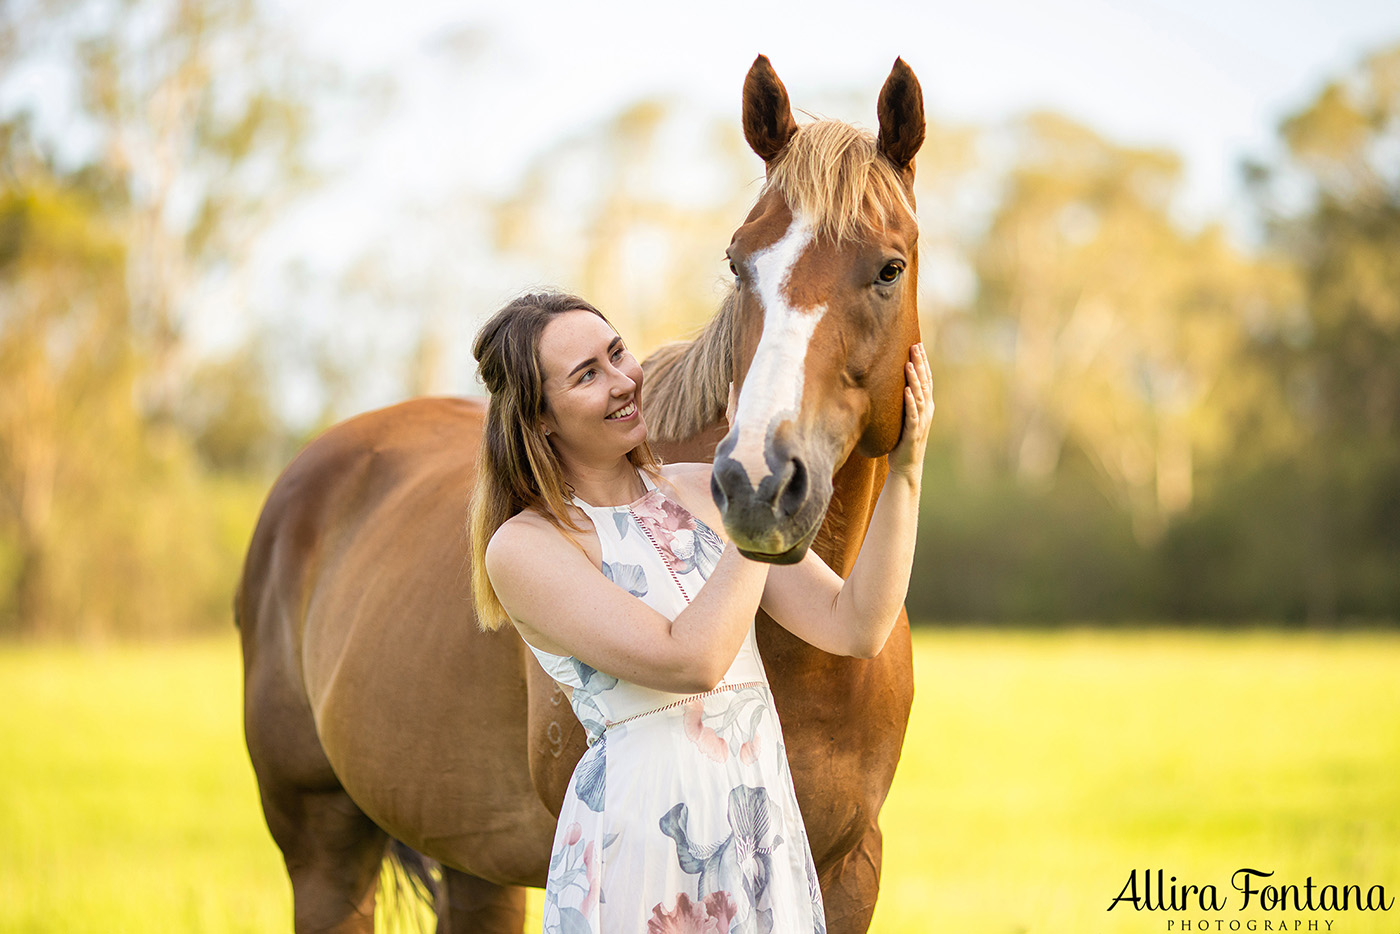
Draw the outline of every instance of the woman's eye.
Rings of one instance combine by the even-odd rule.
[[[888,284],[895,282],[900,276],[904,268],[901,262],[891,261],[884,266],[878,274],[878,278],[881,283]]]
[[[591,369],[588,369],[581,374],[578,381],[581,383],[588,381],[593,377],[595,371]]]

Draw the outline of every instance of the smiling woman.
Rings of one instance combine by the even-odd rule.
[[[605,318],[588,303],[568,295],[526,295],[499,311],[484,327],[473,348],[492,399],[487,413],[472,528],[478,619],[491,629],[509,620],[565,696],[589,738],[562,800],[546,885],[544,930],[617,933],[686,922],[737,930],[827,931],[821,891],[756,636],[755,617],[760,607],[799,638],[835,654],[874,657],[898,620],[909,575],[922,455],[932,409],[928,363],[919,345],[910,353],[902,439],[890,456],[892,470],[869,530],[877,560],[859,561],[845,583],[812,551],[783,568],[750,560],[722,539],[707,463],[657,466],[646,445],[647,426],[641,410],[644,371]],[[813,232],[798,224],[789,263],[804,254]],[[769,300],[789,306],[781,269]],[[765,328],[764,341],[785,341],[782,324]],[[748,396],[764,395],[755,379]]]
[[[548,439],[555,416],[546,413],[546,380],[536,348],[555,319],[568,317],[572,331],[579,328],[572,320],[590,316],[621,346],[621,341],[598,309],[580,297],[559,293],[524,294],[500,310],[478,333],[473,349],[481,379],[491,396],[491,407],[485,424],[471,518],[473,591],[484,629],[498,628],[506,619],[486,571],[485,546],[497,529],[513,516],[531,508],[550,520],[570,525],[567,485],[556,450],[561,438]],[[569,400],[587,398],[601,364],[596,356],[569,362],[567,372],[555,375],[555,386],[562,389],[565,381],[581,391],[563,393]],[[628,463],[654,475],[658,465],[647,443],[639,412],[633,426],[642,432],[625,450]],[[612,357],[616,348],[609,339],[601,350],[611,372],[617,369]],[[641,386],[640,366],[636,366],[634,389]],[[552,343],[562,343],[565,335],[555,333]]]

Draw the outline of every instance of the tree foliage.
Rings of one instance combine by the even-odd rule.
[[[1279,155],[1247,169],[1263,242],[1244,247],[1217,224],[1190,230],[1174,214],[1182,167],[1173,152],[1120,145],[1061,115],[1034,113],[1004,127],[931,126],[919,164],[921,299],[940,395],[910,607],[915,618],[998,620],[1328,620],[1400,618],[1400,203],[1400,46],[1367,57],[1281,124]],[[329,78],[292,53],[250,0],[16,0],[0,7],[0,90],[34,85],[31,76],[61,60],[65,83],[0,115],[0,634],[74,638],[152,637],[228,625],[228,603],[262,490],[291,451],[274,388],[292,348],[251,326],[245,343],[211,352],[196,339],[208,316],[241,308],[253,247],[314,178],[307,156],[316,102]],[[639,349],[685,335],[710,315],[726,282],[721,246],[757,191],[762,171],[733,124],[668,100],[645,99],[559,141],[528,165],[515,189],[468,199],[493,264],[518,272],[520,287],[552,282],[595,299]],[[402,373],[405,393],[435,389],[450,355],[438,330],[415,341],[375,341],[374,359],[336,360],[334,340],[310,355],[325,399],[375,370]],[[346,318],[458,304],[438,280],[405,297],[369,262],[343,295]]]
[[[303,185],[304,107],[288,90],[286,70],[249,2],[17,4],[0,7],[0,85],[17,84],[58,57],[71,62],[72,98],[63,102],[61,86],[38,100],[24,100],[0,121],[0,486],[0,631],[44,637],[158,636],[224,623],[242,542],[266,470],[267,450],[281,434],[262,380],[250,379],[258,353],[242,367],[197,355],[189,338],[199,310],[237,274],[254,238],[280,203]],[[57,127],[52,110],[71,112]]]

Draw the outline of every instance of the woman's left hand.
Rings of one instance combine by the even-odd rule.
[[[924,346],[921,342],[910,347],[910,358],[905,367],[906,383],[904,394],[904,422],[900,440],[888,457],[891,472],[902,472],[917,480],[922,470],[923,459],[934,409],[931,374]]]

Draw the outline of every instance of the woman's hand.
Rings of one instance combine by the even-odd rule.
[[[811,551],[798,564],[771,569],[762,606],[776,622],[811,644],[833,654],[872,658],[881,651],[900,616],[910,577],[916,536],[923,461],[933,409],[931,373],[922,344],[913,345],[907,365],[902,437],[889,456],[890,473],[879,495],[858,555],[844,581]]]
[[[889,456],[889,465],[892,472],[899,472],[916,479],[922,470],[923,460],[934,408],[931,374],[924,346],[921,342],[910,347],[910,360],[905,364],[906,386],[904,392],[904,422],[900,440]]]

